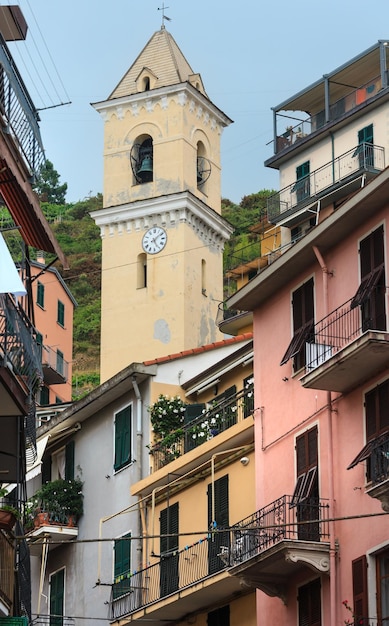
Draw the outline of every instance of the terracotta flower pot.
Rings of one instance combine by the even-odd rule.
[[[46,512],[40,512],[35,515],[34,522],[34,527],[37,528],[41,527],[41,526],[50,524],[49,514]]]
[[[8,530],[8,531],[12,530],[14,526],[16,521],[16,517],[14,513],[11,511],[5,510],[1,510],[0,508],[0,528],[4,530]]]

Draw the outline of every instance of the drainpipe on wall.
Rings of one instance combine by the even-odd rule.
[[[328,439],[328,449],[329,485],[330,517],[334,519],[335,515],[334,484],[333,436],[333,423],[332,400],[331,391],[327,391],[327,417]],[[332,522],[329,527],[330,543],[330,621],[331,625],[336,625],[337,603],[336,592],[337,588],[336,555],[336,544],[334,528],[334,523]],[[334,274],[329,271],[319,250],[316,246],[313,246],[313,250],[320,266],[322,270],[323,280],[324,317],[329,314],[328,283],[328,276]]]
[[[143,465],[142,461],[143,457],[142,444],[143,437],[142,428],[142,401],[140,392],[135,375],[132,375],[132,383],[136,399],[136,452],[137,474],[137,480],[141,481],[143,472],[142,471]],[[141,535],[142,535],[141,511],[139,508],[137,540],[138,546],[137,548],[138,552],[138,560],[139,566],[141,569],[143,550]]]

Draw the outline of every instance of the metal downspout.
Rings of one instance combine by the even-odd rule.
[[[328,439],[328,448],[327,452],[328,456],[329,479],[330,518],[335,518],[334,480],[333,439],[333,423],[332,400],[331,391],[327,391],[327,417]],[[336,543],[335,538],[334,523],[330,523],[329,531],[330,545],[330,622],[331,626],[336,626],[337,603],[336,592],[337,588],[336,553]],[[332,274],[328,269],[318,248],[313,245],[313,250],[322,270],[323,282],[324,316],[329,315],[328,282],[328,276]]]
[[[136,452],[137,474],[137,480],[140,481],[143,476],[143,465],[142,442],[143,438],[142,427],[142,400],[138,384],[135,375],[132,378],[132,383],[136,399]],[[139,508],[138,521],[138,530],[137,535],[139,539],[137,540],[138,544],[138,559],[139,569],[142,566],[143,548],[141,536],[143,535],[142,530],[142,525],[141,512]]]

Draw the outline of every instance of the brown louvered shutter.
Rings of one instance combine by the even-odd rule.
[[[365,555],[364,555],[352,561],[352,571],[353,593],[353,607],[356,624],[362,618],[367,619],[368,615],[367,588],[367,560]]]
[[[366,437],[367,441],[371,440],[376,436],[377,432],[377,421],[376,417],[377,413],[377,397],[376,388],[366,394],[365,399],[365,407],[366,429]]]
[[[379,432],[381,433],[389,429],[389,381],[386,381],[379,386],[378,390],[379,414]]]
[[[320,579],[317,579],[299,588],[298,599],[298,604],[299,626],[321,626],[321,588]]]
[[[296,440],[296,456],[297,474],[298,476],[306,472],[307,466],[307,460],[305,440],[305,435],[301,435]]]

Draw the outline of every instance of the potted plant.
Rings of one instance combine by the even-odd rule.
[[[13,506],[8,504],[4,499],[8,493],[6,488],[0,488],[0,528],[4,530],[11,531],[16,523],[16,520],[19,516],[19,511]]]
[[[78,479],[70,480],[58,479],[53,481],[45,483],[35,494],[29,503],[33,513],[35,526],[39,526],[43,524],[51,524],[72,525],[76,524],[79,518],[83,513],[83,506],[82,481]]]

